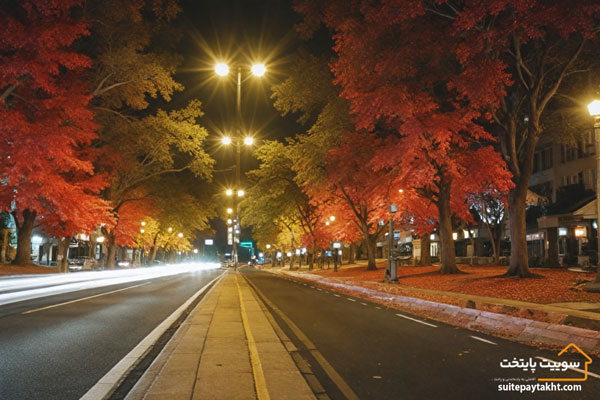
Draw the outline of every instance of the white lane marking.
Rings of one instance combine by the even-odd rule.
[[[561,363],[544,357],[538,356],[535,357],[535,358],[549,362],[557,363]],[[587,373],[589,377],[590,376],[595,377],[595,378],[600,379],[600,375],[588,371]],[[572,370],[585,374],[585,371],[578,368],[570,367],[567,368],[571,370]]]
[[[322,291],[322,289],[321,288],[317,288],[318,291]]]
[[[309,285],[305,283],[302,285],[307,286]]]
[[[376,309],[381,309],[381,307],[377,306],[376,305]]]
[[[315,289],[315,287],[313,286],[311,286],[309,287]]]
[[[342,297],[340,295],[336,294],[334,294],[334,296],[338,297]]]
[[[95,384],[80,400],[93,400],[104,399],[131,369],[147,351],[160,337],[180,316],[194,300],[204,292],[210,285],[223,277],[225,273],[225,271],[200,289],[185,302],[152,331],[134,348]]]
[[[472,338],[479,341],[490,344],[495,345],[497,345],[497,343],[491,341],[483,338],[471,335],[468,335]]]
[[[347,298],[347,300],[354,302],[356,302],[356,300],[351,298]]]
[[[416,319],[400,314],[396,314],[397,316],[414,321],[415,322],[423,324],[429,326],[438,328],[437,327],[437,326],[433,324]]]
[[[359,303],[364,306],[368,306],[367,305],[366,303],[361,303],[363,302]]]
[[[39,308],[26,311],[20,314],[27,314],[36,312],[57,307],[66,305],[82,301],[98,297],[126,290],[142,286],[149,284],[151,282],[145,282],[147,283],[139,284],[135,285],[124,288],[103,293],[69,301]]]

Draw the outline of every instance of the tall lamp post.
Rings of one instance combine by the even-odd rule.
[[[237,86],[236,109],[236,133],[235,140],[229,137],[223,137],[222,143],[229,146],[234,140],[236,148],[235,189],[238,195],[238,198],[243,196],[244,192],[241,188],[240,178],[241,176],[241,143],[242,139],[241,128],[242,123],[241,102],[242,65],[237,65]],[[267,70],[264,64],[253,64],[250,69],[252,75],[259,77],[263,76]],[[215,71],[217,75],[224,77],[228,75],[230,71],[229,66],[224,63],[218,63],[215,67]],[[238,258],[236,237],[234,236],[233,240],[232,257],[234,264],[234,268],[237,269]],[[235,205],[235,218],[241,232],[238,204],[240,200],[236,198]],[[243,139],[245,145],[250,146],[254,143],[252,137],[247,137]],[[234,233],[236,228],[234,225]]]
[[[596,280],[587,284],[586,289],[587,291],[600,292],[600,100],[593,100],[588,106],[589,114],[594,117],[595,154],[596,158],[596,212],[597,216],[596,220],[597,232],[597,260],[596,264],[598,268]]]

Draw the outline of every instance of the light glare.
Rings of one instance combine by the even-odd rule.
[[[256,64],[255,64],[251,67],[251,71],[253,75],[260,77],[264,75],[266,71],[266,68],[264,64],[260,63]]]
[[[255,140],[251,137],[245,137],[244,140],[244,144],[248,146],[252,145],[254,141]]]
[[[223,63],[217,63],[215,67],[215,71],[217,75],[222,76],[227,76],[229,73],[229,68],[227,64]]]
[[[227,145],[231,144],[232,140],[230,137],[226,136],[221,139],[222,143],[222,144]]]
[[[600,100],[594,100],[588,105],[588,109],[591,116],[600,116]]]

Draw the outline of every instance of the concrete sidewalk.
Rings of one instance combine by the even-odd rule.
[[[206,296],[189,316],[156,360],[128,395],[127,399],[297,399],[315,399],[315,396],[284,345],[277,335],[251,289],[240,274],[229,271]]]

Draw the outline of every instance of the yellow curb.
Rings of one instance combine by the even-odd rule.
[[[236,272],[235,278],[240,300],[241,314],[243,324],[247,340],[250,355],[250,359],[252,367],[256,391],[258,400],[270,400],[270,396],[268,390],[264,374],[255,342],[251,331],[249,327],[247,316],[243,300],[243,296],[239,285],[237,275],[238,273]]]

